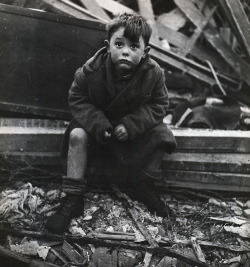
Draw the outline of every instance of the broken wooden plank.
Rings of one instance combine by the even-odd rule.
[[[92,14],[96,15],[101,18],[105,21],[111,20],[110,19],[110,18],[104,10],[100,7],[96,1],[97,0],[80,0],[80,1]]]
[[[151,260],[153,256],[153,254],[148,252],[146,252],[146,253],[143,260],[143,266],[145,267],[149,267],[150,265]]]
[[[59,14],[65,15],[72,16],[76,18],[83,19],[95,19],[95,16],[94,16],[89,12],[88,11],[83,9],[79,10],[79,9],[69,5],[61,1],[47,0],[41,0],[44,6],[45,6],[51,10]]]
[[[185,256],[172,250],[165,247],[154,247],[156,248],[141,245],[114,241],[100,240],[88,237],[89,236],[79,237],[68,235],[61,236],[44,232],[37,232],[22,230],[18,230],[7,228],[0,227],[1,234],[6,234],[10,233],[18,236],[22,236],[38,238],[44,238],[52,240],[66,240],[69,242],[79,242],[87,244],[94,244],[98,246],[107,247],[117,247],[134,250],[148,252],[164,256],[168,256],[173,257],[179,259],[184,262],[189,264],[192,266],[205,267],[209,267],[210,265],[194,259]]]
[[[135,237],[130,235],[126,235],[122,234],[124,235],[113,234],[109,233],[110,234],[102,233],[92,233],[91,235],[96,238],[101,239],[111,240],[126,241],[135,241]]]
[[[62,263],[67,264],[68,264],[68,261],[61,255],[55,250],[52,248],[51,247],[50,252],[56,256]]]
[[[167,51],[156,45],[150,42],[151,47],[150,54],[161,66],[172,71],[176,71],[183,72],[188,75],[192,77],[196,80],[202,83],[212,87],[217,83],[214,79],[211,74],[211,70],[197,63],[170,51]],[[238,83],[224,75],[218,75],[220,79],[227,91],[231,92],[230,87],[234,86],[238,87]]]
[[[192,247],[198,260],[203,261],[201,262],[206,262],[204,255],[198,242],[196,237],[192,236],[191,237],[190,239]]]
[[[191,37],[189,38],[185,48],[181,53],[181,55],[185,56],[192,51],[193,48],[196,42],[200,36],[202,32],[206,26],[209,22],[211,18],[214,14],[217,9],[217,8],[216,4],[210,11],[209,13],[201,23],[200,25],[196,27],[195,31]]]
[[[20,254],[9,250],[0,245],[0,254],[1,258],[3,258],[7,259],[11,262],[15,264],[15,266],[17,266],[16,264],[21,265],[25,264],[27,266],[46,267],[57,267],[59,266],[48,262],[42,261],[35,259],[30,259],[20,255]]]
[[[125,12],[130,13],[135,13],[135,11],[134,10],[127,7],[121,4],[117,1],[109,0],[96,0],[96,1],[99,5],[101,7],[106,10],[110,12],[114,15],[116,16],[120,14]]]
[[[228,63],[235,71],[237,73],[238,73],[247,84],[250,85],[250,79],[249,75],[250,69],[250,65],[249,65],[234,52],[231,49],[221,37],[220,37],[218,32],[213,28],[209,28],[203,31],[203,33],[207,40]],[[186,15],[195,26],[199,26],[201,22],[205,19],[198,9],[196,9],[194,5],[187,1],[183,0],[174,0],[176,4]]]
[[[228,19],[230,24],[234,26],[232,28],[234,31],[235,35],[239,37],[240,38],[238,38],[240,42],[245,48],[248,54],[248,57],[250,57],[250,24],[243,7],[240,1],[238,0],[231,1],[227,0],[220,0],[221,3],[224,8],[223,11],[227,10]]]
[[[74,263],[78,264],[82,264],[86,263],[86,260],[75,250],[71,244],[70,244],[65,240],[64,240],[62,248],[63,253]]]
[[[157,32],[161,38],[169,40],[168,39],[170,35],[171,41],[173,44],[184,48],[186,44],[187,38],[186,36],[180,33],[175,33],[166,27],[165,27],[159,23],[156,23]],[[123,12],[134,13],[134,11],[121,4],[118,2],[111,0],[107,0],[103,1],[101,0],[97,0],[98,4],[103,8],[110,12],[114,15],[118,15]],[[220,68],[224,69],[223,68],[220,61],[218,60],[216,64],[214,60],[213,59],[213,53],[210,57],[209,54],[210,50],[206,51],[203,52],[203,50],[202,46],[196,46],[198,47],[194,50],[196,54],[196,56],[198,56],[200,60],[211,60],[211,62],[215,63],[215,67],[216,66],[220,65]],[[170,63],[171,67],[173,67],[176,69],[180,70],[180,71],[185,69],[185,70],[189,75],[189,70],[187,66],[180,64],[184,61],[181,58],[180,61],[181,62],[175,61],[171,58],[164,58],[165,62],[166,64],[166,62]],[[198,71],[196,75],[195,69],[191,74],[191,75],[199,80],[207,82],[206,77],[199,76],[199,72]],[[159,60],[161,58],[161,54],[152,55],[155,57],[155,58]],[[207,83],[212,86],[213,82],[214,84],[214,79]],[[211,71],[207,68],[207,72],[211,73]],[[173,34],[169,35],[169,33],[170,32]],[[151,52],[152,54],[152,50],[151,48]],[[208,54],[206,57],[207,52]]]
[[[160,44],[158,33],[156,25],[155,18],[152,5],[151,0],[137,0],[138,5],[139,7],[139,11],[141,15],[145,18],[150,26],[151,26],[152,30],[151,42],[153,42],[157,44]]]
[[[216,51],[216,50],[209,48],[211,47],[206,47],[196,42],[193,48],[189,53],[193,56],[201,61],[205,61],[208,60],[217,68],[222,69],[220,70],[225,70],[226,67],[229,66],[226,62]],[[166,26],[164,26],[160,23],[157,22],[157,28],[159,36],[164,39],[167,39],[170,44],[175,46],[179,48],[180,50],[185,49],[186,43],[188,42],[189,38],[185,35],[180,32],[177,32],[171,29]]]
[[[145,226],[141,223],[138,214],[137,216],[137,212],[133,206],[133,202],[132,201],[126,194],[121,192],[117,186],[118,185],[112,184],[112,188],[116,194],[118,198],[122,199],[125,203],[128,208],[128,210],[135,223],[139,229],[142,234],[151,246],[151,247],[156,248],[154,247],[159,247],[158,243],[154,240],[150,234]]]

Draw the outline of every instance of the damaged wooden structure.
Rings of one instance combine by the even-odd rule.
[[[8,5],[0,4],[1,22],[0,36],[2,52],[0,56],[0,109],[3,116],[0,123],[0,149],[1,157],[21,161],[39,166],[58,166],[60,161],[59,156],[61,139],[68,121],[71,117],[67,105],[67,95],[75,70],[83,64],[97,49],[101,47],[106,36],[105,31],[105,21],[110,19],[103,9],[114,14],[124,11],[135,12],[131,9],[115,1],[96,1],[95,4],[83,1],[87,9],[78,6],[69,1],[42,1],[34,2],[28,1],[22,1],[23,6],[29,4],[33,7],[46,7],[50,11],[55,11],[61,15]],[[248,62],[230,49],[212,27],[206,27],[217,8],[203,12],[209,8],[206,4],[196,7],[192,5],[187,5],[187,1],[175,0],[176,5],[197,28],[189,38],[180,32],[176,32],[154,20],[150,5],[144,10],[143,5],[139,5],[140,11],[149,21],[154,30],[155,37],[152,41],[151,55],[165,68],[172,71],[183,71],[188,75],[204,86],[215,87],[218,78],[226,93],[249,102],[245,96],[249,91]],[[172,128],[178,144],[177,150],[171,155],[165,155],[163,163],[163,179],[159,182],[159,186],[190,187],[188,188],[249,192],[250,188],[249,160],[250,156],[250,135],[248,131],[228,131],[189,129],[182,129]],[[248,32],[244,26],[249,22],[244,19],[238,23],[239,14],[235,14],[231,1],[220,1],[229,18],[233,29],[239,29],[238,34],[247,56],[248,48]],[[95,166],[89,167],[89,174],[103,178],[116,175],[116,170],[110,171],[97,162]],[[179,48],[177,52],[170,51],[163,48],[160,43],[166,36],[170,44]],[[202,33],[210,44],[209,48],[204,48],[196,41]],[[201,59],[211,61],[217,71],[202,63]],[[226,64],[230,74],[222,71]],[[188,55],[198,58],[200,62],[191,59]],[[235,93],[239,86],[244,87],[240,92]]]
[[[163,1],[140,0],[136,1],[90,0],[71,1],[67,0],[2,0],[0,2],[14,5],[0,4],[0,105],[0,168],[1,181],[8,181],[9,174],[4,167],[10,166],[12,178],[16,175],[14,168],[18,166],[37,167],[41,170],[57,170],[49,178],[60,173],[60,148],[63,134],[71,117],[67,104],[67,95],[75,70],[79,67],[101,47],[105,38],[105,23],[115,15],[122,12],[139,12],[146,18],[153,29],[151,56],[157,60],[166,71],[183,73],[202,86],[232,96],[246,105],[250,103],[249,96],[250,80],[249,76],[250,30],[246,12],[245,1],[231,0],[208,1],[204,0],[173,0],[170,11],[161,15],[157,4]],[[130,198],[113,185],[113,192],[125,205],[134,222],[134,227],[145,237],[143,243],[136,243],[136,234],[129,232],[94,231],[85,236],[67,234],[59,236],[43,232],[9,229],[0,227],[0,236],[6,236],[5,246],[17,248],[34,245],[37,240],[43,244],[42,249],[50,249],[46,259],[30,258],[0,245],[0,258],[15,265],[49,267],[74,265],[85,266],[90,262],[89,256],[92,252],[92,266],[132,266],[140,252],[143,266],[175,266],[177,261],[181,261],[183,266],[210,266],[207,262],[217,262],[207,256],[218,257],[222,263],[222,258],[214,252],[207,252],[205,248],[219,248],[227,252],[243,253],[241,259],[233,258],[231,263],[249,264],[249,234],[243,238],[235,237],[237,245],[204,241],[193,235],[183,240],[172,239],[176,222],[169,220],[165,221],[167,233],[160,239],[152,235],[141,221]],[[230,218],[226,217],[226,212],[231,206],[232,201],[216,200],[211,196],[220,196],[215,191],[250,193],[250,131],[236,130],[187,129],[171,126],[179,147],[170,155],[166,154],[162,163],[162,179],[157,182],[159,189],[172,191],[178,203],[178,224],[182,225],[182,231],[188,229],[185,220],[192,224],[199,224],[208,227],[213,240],[214,236],[221,234],[224,225],[215,228],[215,217],[207,219],[210,213],[203,213],[204,209],[212,210],[214,216],[219,216],[225,225],[235,225],[236,217]],[[111,169],[98,160],[88,167],[87,176],[94,181],[119,181],[121,175],[115,168]],[[200,204],[200,210],[188,210],[187,199],[183,199],[183,192],[193,193],[189,189],[195,189],[195,196],[207,201]],[[250,204],[234,199],[234,210],[249,216]],[[178,244],[192,249],[192,256],[171,249]],[[174,21],[178,17],[179,28],[170,27],[165,21],[169,21],[169,16]],[[222,22],[220,27],[215,27],[222,15],[227,18],[228,28]],[[184,26],[183,22],[188,23],[192,31],[187,34],[179,29]],[[32,211],[26,204],[24,213],[33,216],[37,215],[37,210]],[[245,219],[241,226],[245,223],[249,226],[249,220]],[[230,214],[239,215],[231,209]],[[194,221],[200,216],[200,222]]]

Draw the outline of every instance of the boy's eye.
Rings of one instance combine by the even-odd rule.
[[[122,47],[123,45],[123,43],[121,42],[117,42],[114,44],[118,47]]]
[[[136,44],[131,44],[131,48],[133,49],[137,49],[139,46]]]

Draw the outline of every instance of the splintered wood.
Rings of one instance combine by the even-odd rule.
[[[11,183],[9,187],[3,186],[0,196],[1,207],[0,212],[0,257],[8,257],[17,262],[37,261],[39,265],[42,259],[44,267],[55,266],[62,266],[66,264],[92,266],[138,266],[142,264],[149,267],[185,264],[183,266],[213,266],[218,267],[237,258],[241,262],[247,262],[250,251],[250,222],[246,215],[250,207],[250,200],[246,197],[229,197],[227,193],[221,194],[205,190],[200,191],[181,189],[174,189],[167,191],[159,191],[160,198],[176,213],[176,218],[163,219],[149,212],[145,206],[129,197],[130,192],[128,188],[120,189],[116,186],[112,186],[113,190],[94,187],[89,189],[85,196],[85,212],[79,217],[72,220],[68,230],[62,235],[56,235],[44,231],[44,226],[48,217],[58,209],[58,203],[63,196],[58,183],[37,186],[19,181]],[[41,175],[37,169],[33,177],[33,183],[39,182]],[[25,176],[25,170],[21,176]]]

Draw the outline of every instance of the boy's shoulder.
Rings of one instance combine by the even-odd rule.
[[[84,63],[82,68],[84,73],[87,74],[92,72],[100,68],[100,66],[103,66],[105,60],[104,59],[104,58],[107,53],[106,48],[104,47],[100,49],[93,55],[93,56]]]

